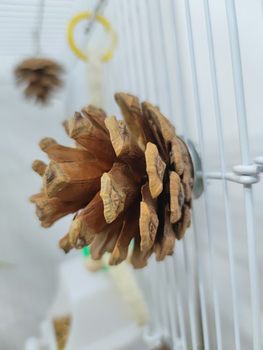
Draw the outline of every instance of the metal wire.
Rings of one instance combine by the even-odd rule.
[[[197,127],[201,158],[202,156],[204,171],[206,168],[204,146],[203,123],[199,92],[197,73],[195,53],[193,38],[192,22],[191,17],[190,9],[189,0],[185,0],[185,11],[187,28],[190,59],[191,63],[191,68],[193,84],[194,96],[196,111]],[[214,241],[211,223],[211,217],[207,192],[207,188],[206,179],[204,177],[204,196],[205,212],[206,222],[208,231],[209,253],[209,257],[211,264],[211,271],[210,276],[212,285],[213,305],[214,303],[215,323],[216,329],[217,349],[222,350],[222,336],[220,316],[218,297],[218,289],[216,285],[215,276],[215,265],[214,258],[215,256]]]
[[[204,274],[202,266],[202,259],[200,255],[200,248],[198,245],[197,233],[197,229],[195,215],[195,206],[193,206],[192,211],[192,216],[193,236],[194,246],[196,253],[197,278],[198,282],[198,287],[200,302],[202,322],[203,333],[203,337],[204,345],[205,349],[209,349],[208,328],[207,314],[205,298],[204,285]],[[178,79],[177,83],[179,87],[179,102],[181,106],[181,117],[180,119],[182,127],[183,135],[187,140],[189,138],[186,121],[186,106],[187,104],[186,99],[186,95],[183,82],[182,71],[182,63],[178,45],[179,39],[177,35],[178,32],[177,27],[175,3],[171,0],[172,5],[172,9],[171,13],[173,21],[175,40],[174,39],[175,51],[175,60],[174,60],[176,67],[177,79]]]
[[[238,125],[242,163],[245,165],[250,164],[249,141],[248,137],[247,116],[244,88],[243,76],[240,49],[238,29],[235,4],[233,0],[225,1],[228,25],[232,63],[233,76],[234,80],[235,94],[237,111]],[[246,220],[246,224],[248,244],[248,257],[250,277],[251,300],[253,325],[253,344],[254,350],[262,349],[260,310],[259,286],[258,281],[258,269],[255,251],[256,253],[255,222],[254,217],[253,194],[251,185],[244,186],[244,193]]]
[[[214,50],[214,46],[212,30],[211,21],[210,9],[208,0],[204,0],[205,17],[209,55],[210,67],[212,79],[212,84],[214,104],[218,137],[218,145],[220,157],[220,162],[221,170],[224,174],[226,172],[225,157],[225,153],[223,137],[222,114],[220,105],[218,85],[218,81]],[[232,303],[233,307],[233,313],[236,349],[239,350],[240,348],[240,330],[237,307],[238,303],[238,298],[236,278],[236,273],[234,260],[233,237],[233,232],[231,216],[230,212],[229,199],[227,180],[223,177],[222,182],[224,201],[224,210],[226,221],[227,234],[228,242],[228,249],[230,266],[231,280]]]
[[[41,37],[43,25],[44,17],[45,0],[39,0],[39,2],[36,20],[36,27],[34,32],[33,33],[34,42],[36,53],[36,54],[38,57],[41,53]]]
[[[252,317],[253,350],[262,350],[260,322],[260,298],[256,249],[255,223],[253,201],[253,184],[260,181],[260,174],[263,170],[260,156],[251,161],[249,150],[249,141],[247,131],[247,116],[237,21],[234,0],[225,1],[226,19],[224,13],[216,14],[222,21],[227,20],[227,30],[225,37],[221,36],[219,40],[229,42],[232,64],[233,76],[242,165],[232,164],[232,171],[227,168],[226,158],[228,150],[224,138],[224,124],[223,95],[217,59],[217,44],[213,20],[214,3],[209,0],[203,0],[197,14],[193,12],[196,5],[193,0],[183,0],[183,7],[173,0],[161,1],[160,0],[124,2],[113,0],[119,10],[116,19],[120,32],[120,49],[112,69],[117,78],[109,82],[109,89],[112,93],[118,89],[133,93],[142,99],[148,99],[156,104],[173,120],[185,140],[193,134],[191,122],[194,124],[203,167],[202,172],[205,190],[200,200],[194,202],[192,213],[192,231],[189,231],[185,239],[177,245],[175,255],[162,264],[151,261],[144,273],[146,293],[151,310],[151,322],[147,331],[154,340],[164,337],[170,338],[173,349],[227,349],[227,345],[238,350],[245,349],[241,303],[239,262],[237,254],[237,227],[233,219],[234,206],[231,199],[233,184],[244,187],[244,199],[248,248],[248,258],[242,255],[242,265],[247,258],[249,270]],[[205,138],[206,124],[208,114],[203,105],[204,82],[199,70],[200,48],[205,51],[207,66],[205,70],[208,74],[210,103],[215,126],[215,140],[212,151],[218,154],[218,162],[216,170],[209,167]],[[219,254],[216,237],[220,228],[214,229],[215,219],[208,180],[213,184],[222,186],[222,202],[219,206],[223,216],[223,225],[220,229],[222,237],[226,242],[223,253],[227,268],[224,271],[229,279],[229,284],[225,286],[220,285],[225,279],[218,275],[217,259]],[[202,46],[196,33],[196,17],[199,21],[202,15]],[[231,345],[227,344],[225,318],[227,314]],[[226,290],[230,302],[226,307],[222,298],[222,288]],[[203,217],[199,217],[201,210]]]
[[[88,20],[88,24],[85,29],[86,38],[86,42],[90,37],[94,28],[96,16],[100,14],[102,14],[104,9],[107,4],[107,0],[99,0],[96,5],[93,11],[92,10],[92,15],[90,19]]]
[[[191,328],[192,340],[193,349],[198,349],[198,340],[196,318],[196,311],[195,302],[196,304],[195,295],[196,293],[195,288],[195,284],[191,277],[189,266],[189,252],[188,246],[184,239],[183,242],[184,263],[185,283],[185,289],[188,294],[189,304],[190,328]],[[164,73],[166,78],[166,90],[168,97],[168,101],[169,115],[173,115],[173,107],[171,91],[172,91],[170,84],[169,74],[168,67],[168,60],[167,56],[166,47],[164,43],[164,37],[165,35],[163,21],[161,4],[162,3],[158,2],[158,10],[160,23],[159,27],[161,32],[161,38],[162,36],[161,45],[162,45],[161,50],[163,54],[164,69]]]

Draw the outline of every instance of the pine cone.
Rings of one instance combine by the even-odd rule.
[[[15,73],[17,84],[25,84],[26,86],[24,93],[27,98],[35,98],[36,102],[43,103],[43,104],[47,102],[53,92],[62,85],[60,75],[63,71],[62,67],[57,63],[50,59],[40,58],[31,58],[25,60],[16,67]]]
[[[134,240],[131,262],[137,268],[145,266],[150,255],[155,252],[158,262],[174,252],[175,239],[181,239],[190,223],[190,213],[193,183],[193,167],[187,148],[183,141],[176,136],[174,127],[160,112],[158,108],[147,102],[140,104],[136,97],[123,93],[116,93],[115,98],[125,119],[119,121],[113,116],[108,118],[102,110],[91,106],[82,109],[82,113],[75,113],[75,117],[64,123],[68,135],[76,141],[77,148],[70,148],[57,144],[55,140],[47,138],[40,142],[40,146],[50,159],[49,166],[40,161],[33,162],[33,169],[43,177],[43,187],[41,192],[30,198],[36,204],[37,214],[43,226],[48,227],[60,218],[68,214],[77,212],[67,235],[61,239],[60,246],[67,252],[74,247],[78,249],[90,244],[91,254],[94,259],[100,259],[105,252],[111,252],[110,264],[117,264],[126,259],[130,242]]]

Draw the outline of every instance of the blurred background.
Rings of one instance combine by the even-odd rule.
[[[116,91],[130,92],[143,100],[148,100],[159,106],[162,112],[174,123],[178,134],[193,142],[202,160],[205,191],[194,203],[192,225],[182,242],[177,243],[176,254],[164,263],[150,262],[149,267],[135,273],[150,312],[149,334],[165,338],[172,349],[262,349],[262,216],[262,177],[258,176],[252,186],[243,186],[242,179],[232,178],[234,165],[255,164],[254,159],[263,155],[262,92],[263,70],[263,12],[261,1],[171,0],[98,1],[88,0],[0,0],[0,147],[1,151],[0,242],[0,350],[22,349],[28,337],[38,337],[40,323],[45,319],[57,293],[59,281],[59,267],[64,261],[80,257],[82,253],[74,252],[66,256],[58,247],[58,240],[66,233],[72,216],[60,220],[49,229],[41,228],[28,198],[41,187],[39,178],[31,169],[32,160],[46,158],[37,146],[40,139],[49,135],[65,146],[72,144],[61,125],[64,120],[92,101],[94,80],[99,79],[102,104],[108,115],[114,114],[121,117],[113,98]],[[119,39],[111,60],[98,66],[78,59],[71,50],[67,41],[67,27],[72,17],[82,11],[93,11],[97,9],[108,19]],[[38,41],[42,56],[55,60],[64,66],[64,85],[46,105],[42,106],[24,98],[21,87],[15,84],[14,69],[22,60],[35,55]],[[75,30],[75,41],[83,50],[101,54],[109,44],[109,37],[100,24],[93,20],[92,30],[85,31],[90,21],[82,21]],[[147,337],[145,348],[155,348]]]

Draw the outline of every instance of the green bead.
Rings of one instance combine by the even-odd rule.
[[[82,250],[83,256],[88,257],[90,256],[90,250],[89,246],[86,246],[82,248]]]

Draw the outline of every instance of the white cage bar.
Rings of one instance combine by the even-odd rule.
[[[174,256],[160,265],[151,260],[148,268],[138,274],[148,299],[152,315],[151,323],[144,336],[152,347],[164,339],[175,349],[262,349],[261,301],[259,289],[262,283],[259,279],[259,257],[256,252],[257,237],[253,203],[253,186],[259,182],[263,164],[252,159],[263,155],[258,153],[251,156],[249,152],[248,120],[245,101],[246,86],[244,83],[237,14],[234,0],[219,4],[211,0],[204,0],[198,3],[190,0],[160,0],[124,2],[116,0],[107,9],[109,15],[115,10],[116,26],[120,34],[119,54],[110,65],[108,74],[117,74],[114,83],[109,76],[109,94],[113,94],[116,90],[124,90],[135,94],[142,99],[147,99],[159,105],[162,111],[171,118],[183,138],[193,140],[202,159],[202,172],[198,174],[204,177],[204,194],[194,203],[192,217],[192,227],[183,241],[178,244]],[[232,110],[236,112],[232,124],[236,154],[233,161],[229,162],[229,150],[230,141],[226,142],[229,130],[226,130],[226,105],[222,79],[222,61],[234,77],[225,81],[225,87],[232,95],[228,97]],[[244,210],[240,207],[239,215],[246,217],[247,253],[242,250],[242,258],[237,250],[240,226],[233,214],[236,210],[237,201],[233,199],[233,193],[244,187],[243,203]],[[245,299],[247,316],[253,324],[249,331],[244,330],[244,324],[242,306],[245,300],[240,290],[240,272],[243,268],[240,264],[240,259],[245,262],[245,267],[248,271],[249,297]],[[224,224],[217,222],[217,215],[211,193],[211,186],[218,186],[222,200],[218,208]],[[208,105],[204,101],[204,96],[207,92],[209,99],[211,115],[214,125],[214,142],[208,137],[206,124],[212,124],[207,111]],[[221,266],[218,250],[218,233],[224,235],[226,244],[223,250],[225,271]],[[219,44],[227,48],[225,61],[219,54],[218,48]],[[204,69],[200,65],[202,47],[207,64]],[[213,157],[213,151],[217,160],[215,166],[209,157]],[[205,85],[202,73],[208,78],[210,84]],[[229,282],[222,293],[222,283]],[[254,0],[249,7],[258,6]],[[226,279],[217,272],[228,275]],[[225,329],[229,323],[231,331]],[[197,24],[201,26],[197,34]],[[220,38],[219,27],[223,33]],[[240,3],[239,10],[245,5]],[[241,157],[239,162],[239,148]],[[242,24],[242,18],[238,21]]]

